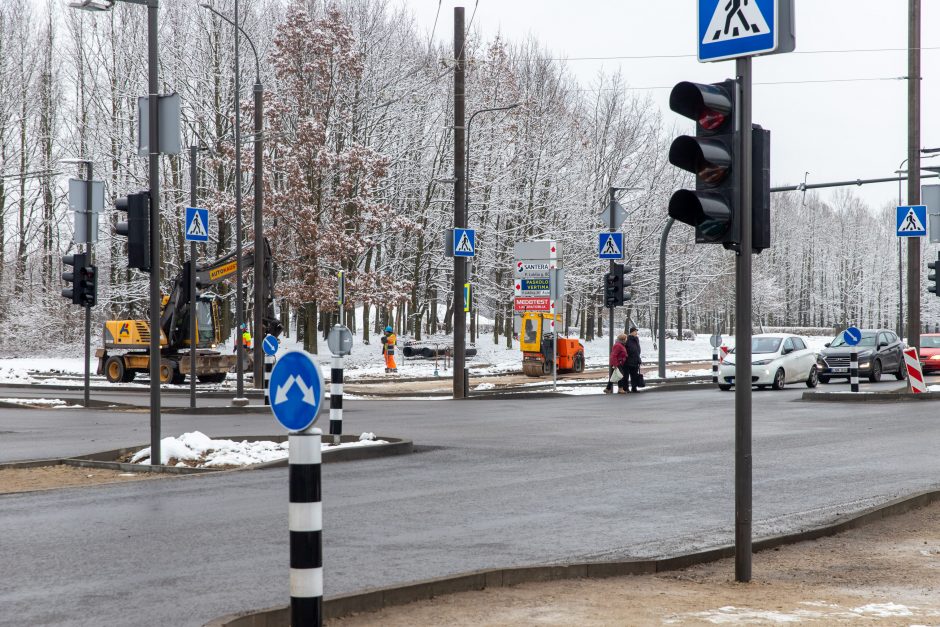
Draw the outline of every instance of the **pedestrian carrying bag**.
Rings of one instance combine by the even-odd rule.
[[[609,379],[611,383],[617,383],[623,378],[623,374],[619,368],[614,368],[611,374]]]
[[[645,381],[644,375],[642,373],[638,373],[637,382],[637,386],[638,388],[642,388],[646,386]]]

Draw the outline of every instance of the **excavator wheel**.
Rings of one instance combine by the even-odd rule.
[[[541,363],[535,362],[523,362],[523,371],[526,376],[533,377],[541,377],[543,374],[543,367]]]
[[[159,371],[160,383],[175,383],[177,372],[175,365],[171,361],[163,360],[160,365]]]
[[[126,372],[127,372],[123,358],[119,356],[109,356],[105,363],[104,369],[107,380],[112,383],[125,382]]]

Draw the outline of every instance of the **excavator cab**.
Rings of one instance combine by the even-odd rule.
[[[197,297],[195,313],[197,338],[197,348],[215,348],[220,343],[219,332],[219,311],[217,299],[214,295],[201,295]],[[187,310],[180,323],[180,329],[182,336],[181,347],[190,347],[189,314]]]

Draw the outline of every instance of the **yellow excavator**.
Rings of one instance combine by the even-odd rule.
[[[189,328],[190,309],[189,288],[191,266],[188,260],[174,281],[170,294],[162,296],[160,326],[161,361],[159,370],[161,383],[182,384],[190,373],[190,350],[196,350],[196,378],[203,383],[221,382],[236,365],[235,353],[224,354],[217,350],[222,342],[218,297],[201,292],[206,288],[234,276],[239,265],[233,253],[222,258],[196,267],[195,275],[196,291],[195,311],[196,325],[196,348],[191,348]],[[103,331],[103,347],[96,350],[98,361],[97,372],[111,382],[128,382],[133,380],[138,372],[148,373],[150,366],[150,328],[149,319],[106,320]],[[262,323],[264,334],[279,336],[284,328],[274,314],[274,271],[269,244],[265,238],[263,263],[264,273],[264,314]],[[253,248],[245,247],[240,261],[243,268],[251,269],[253,265]]]

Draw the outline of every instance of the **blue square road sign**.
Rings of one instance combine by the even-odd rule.
[[[926,236],[927,232],[927,209],[926,205],[917,205],[913,206],[898,206],[896,210],[897,237],[917,237]]]
[[[458,257],[475,257],[475,231],[472,229],[456,228],[455,227],[452,246],[453,256]]]
[[[185,241],[207,242],[209,238],[208,229],[208,209],[202,208],[186,207],[185,229]]]
[[[698,0],[698,61],[715,61],[772,52],[778,48],[778,4],[785,0]]]

